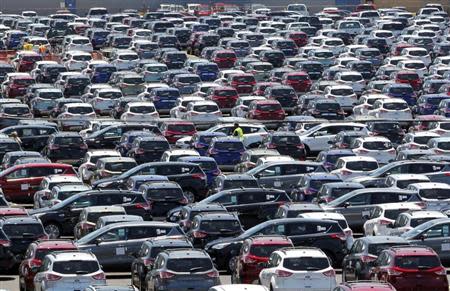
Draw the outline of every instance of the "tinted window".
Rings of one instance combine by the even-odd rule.
[[[211,260],[206,258],[183,258],[181,259],[169,259],[167,263],[167,269],[177,272],[187,272],[191,273],[196,272],[204,272],[212,269],[213,268]]]
[[[72,261],[60,261],[54,262],[53,267],[53,271],[63,274],[86,274],[93,273],[99,270],[99,266],[97,262],[95,261],[85,261],[87,260],[79,261],[74,261],[70,260]]]
[[[418,270],[434,268],[441,266],[441,264],[439,258],[435,256],[397,256],[395,259],[395,266],[405,269],[420,269]]]
[[[299,258],[285,258],[283,263],[283,267],[291,270],[298,271],[310,271],[321,270],[329,267],[330,266],[329,262],[327,258],[315,257],[301,257]]]

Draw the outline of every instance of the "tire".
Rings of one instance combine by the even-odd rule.
[[[304,144],[305,152],[305,160],[309,155],[310,157],[311,152],[309,146],[305,145]]]
[[[60,237],[62,233],[62,229],[60,225],[58,223],[50,222],[44,226],[44,229],[49,236],[50,240],[51,239],[59,238]]]
[[[184,193],[187,198],[189,203],[191,203],[195,201],[195,196],[194,192],[190,189],[186,189],[185,191],[184,189]]]

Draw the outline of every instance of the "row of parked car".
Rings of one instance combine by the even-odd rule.
[[[68,12],[41,16],[32,11],[0,15],[0,32],[5,62],[0,63],[1,98],[0,103],[0,265],[2,270],[19,272],[19,290],[122,290],[115,286],[106,286],[105,271],[129,272],[131,285],[123,290],[291,290],[296,288],[322,290],[449,290],[444,264],[450,263],[449,227],[450,223],[450,122],[447,118],[450,104],[448,15],[440,4],[428,4],[414,14],[401,7],[378,9],[372,4],[357,5],[354,12],[328,6],[313,15],[304,4],[291,4],[280,12],[256,5],[248,11],[235,10],[215,12],[157,10],[142,15],[131,9],[115,15],[100,7],[91,8],[85,18]],[[221,285],[219,270],[231,274],[231,285]],[[342,284],[337,285],[336,268],[342,268]]]

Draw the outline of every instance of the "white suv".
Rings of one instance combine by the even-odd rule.
[[[77,251],[65,251],[63,252],[54,252],[47,255],[44,259],[40,270],[34,278],[34,282],[35,290],[82,290],[91,285],[101,285],[106,284],[105,274],[101,268],[95,255],[89,252]]]
[[[415,227],[431,220],[443,218],[447,218],[447,215],[439,211],[414,211],[412,212],[405,212],[400,214],[392,225],[388,225],[388,227],[386,235],[393,236],[399,236]]]
[[[300,247],[302,248],[287,248],[275,251],[270,256],[267,268],[263,269],[259,275],[259,279],[262,285],[274,291],[283,290],[299,290],[308,289],[321,291],[332,290],[336,285],[336,277],[334,269],[331,267],[329,259],[324,252],[316,248]]]

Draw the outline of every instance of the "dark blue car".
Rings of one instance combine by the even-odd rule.
[[[209,187],[212,183],[215,177],[221,175],[221,171],[218,166],[214,158],[210,157],[200,156],[201,157],[195,156],[189,156],[185,157],[182,157],[178,158],[178,161],[191,163],[198,164],[207,176],[207,181]]]
[[[192,138],[192,147],[202,156],[206,156],[208,148],[209,148],[211,142],[214,137],[224,137],[228,136],[224,133],[220,132],[197,132]]]
[[[231,137],[219,137],[217,138],[213,138],[207,152],[207,156],[213,157],[221,168],[229,168],[233,169],[236,164],[240,162],[241,157],[245,150],[244,144],[239,138]]]
[[[148,131],[144,131],[134,130],[133,131],[129,131],[123,134],[118,144],[116,145],[116,149],[122,156],[126,156],[126,155],[131,148],[134,140],[138,137],[149,136],[154,136],[153,132]]]
[[[155,107],[159,113],[167,113],[175,106],[176,102],[176,100],[180,97],[180,93],[178,89],[176,88],[156,88],[151,91],[149,96],[148,98],[153,101]]]
[[[102,48],[106,46],[108,35],[111,33],[107,30],[103,29],[97,29],[93,31],[90,37],[90,39],[94,49],[97,49]]]
[[[416,104],[417,98],[416,100],[416,95],[414,92],[414,90],[411,85],[407,84],[394,83],[392,84],[388,84],[383,88],[382,93],[394,98],[400,98],[404,100],[408,103],[409,106],[413,106]]]
[[[107,83],[111,77],[112,73],[117,71],[117,69],[114,65],[108,64],[94,64],[93,66],[92,64],[91,82],[94,83]]]
[[[417,101],[417,103],[414,109],[415,114],[422,115],[429,115],[434,114],[438,107],[441,101],[445,99],[449,99],[450,97],[446,95],[442,94],[425,94],[427,95],[422,95]]]
[[[219,71],[219,68],[217,64],[212,62],[204,62],[196,64],[195,64],[193,68],[193,73],[197,74],[203,82],[211,82],[217,79]]]

